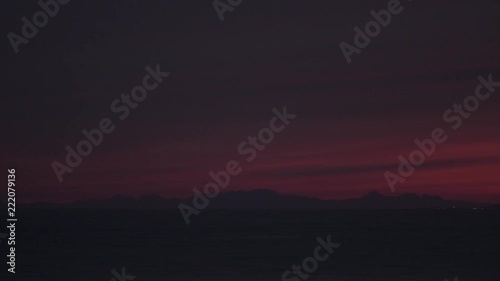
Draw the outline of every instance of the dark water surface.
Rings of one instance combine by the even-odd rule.
[[[192,223],[186,227],[179,212],[171,210],[140,211],[132,210],[25,210],[18,212],[16,277],[20,280],[52,281],[61,280],[82,281],[86,280],[107,281],[112,279],[111,270],[126,267],[127,274],[136,276],[134,281],[149,280],[281,280],[282,274],[294,264],[301,264],[303,259],[314,254],[317,236],[325,239],[329,235],[341,246],[311,274],[308,280],[426,280],[435,281],[452,280],[456,276],[461,280],[500,280],[500,212],[492,210],[378,210],[369,211],[343,210],[319,211],[206,211],[192,218]]]

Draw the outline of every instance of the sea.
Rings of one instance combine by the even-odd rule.
[[[178,210],[133,210],[25,209],[18,211],[16,227],[16,274],[7,273],[7,266],[0,276],[0,280],[67,281],[121,281],[125,280],[144,281],[176,280],[181,281],[284,281],[318,280],[359,281],[413,281],[476,280],[487,281],[500,280],[500,210],[494,210],[314,210],[207,210],[191,217],[191,223],[187,226]],[[313,257],[320,238],[326,241],[328,236],[332,242],[340,244],[325,261],[318,261],[314,271],[301,276],[292,274],[283,279],[283,273],[295,266],[302,266],[305,259]],[[7,244],[4,240],[0,247],[7,254]],[[6,264],[6,255],[2,254],[1,260]]]

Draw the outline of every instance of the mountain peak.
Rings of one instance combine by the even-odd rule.
[[[365,198],[381,198],[386,196],[383,195],[379,192],[375,190],[373,190],[371,191],[364,196],[362,197]]]

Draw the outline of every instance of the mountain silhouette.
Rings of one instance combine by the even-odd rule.
[[[396,196],[387,196],[375,191],[358,198],[339,200],[323,200],[316,198],[278,193],[274,191],[262,189],[248,191],[234,191],[221,193],[213,199],[209,199],[208,209],[330,209],[425,209],[448,208],[493,208],[494,205],[483,203],[476,203],[464,201],[446,200],[438,196],[425,195],[421,196],[409,193]],[[150,194],[136,198],[120,195],[116,195],[110,198],[102,200],[75,201],[67,204],[43,203],[22,204],[28,208],[47,208],[94,209],[177,209],[179,204],[184,203],[193,207],[192,199],[168,199],[154,194]]]

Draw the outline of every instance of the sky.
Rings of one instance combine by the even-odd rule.
[[[396,195],[406,193],[439,195],[447,199],[460,199],[482,202],[500,202],[500,140],[499,123],[500,87],[454,131],[442,114],[474,93],[480,75],[500,82],[500,29],[500,1],[402,1],[403,11],[393,18],[348,64],[339,46],[342,41],[353,45],[354,27],[363,27],[373,19],[370,10],[386,9],[388,1],[246,1],[225,14],[222,23],[211,1],[93,1],[73,1],[61,6],[59,12],[26,44],[21,44],[16,55],[6,35],[10,32],[21,34],[22,16],[30,17],[40,9],[36,1],[8,2],[2,19],[2,120],[3,136],[1,140],[2,169],[16,168],[17,197],[20,202],[62,202],[105,198],[118,194],[137,196],[152,193],[171,198],[187,198],[210,181],[209,172],[223,170],[229,160],[239,161],[243,171],[232,179],[225,191],[268,189],[283,193],[333,199],[359,197],[373,190]],[[80,131],[97,128],[102,118],[111,118],[116,126],[81,164],[59,181],[51,165],[55,160],[64,164],[67,144],[74,148],[84,137]],[[443,128],[448,138],[403,182],[397,183],[392,194],[384,175],[387,170],[397,174],[399,154],[407,157],[416,147],[413,140],[429,138],[434,128]],[[159,65],[162,71],[171,73],[122,121],[109,109],[112,102],[142,82],[147,67]],[[249,163],[238,151],[238,145],[267,126],[274,115],[273,108],[284,108],[296,117]]]

